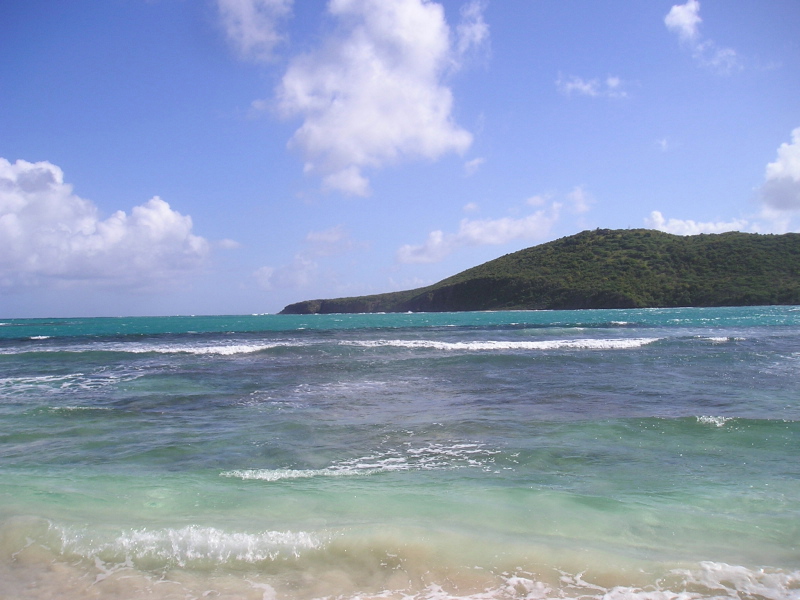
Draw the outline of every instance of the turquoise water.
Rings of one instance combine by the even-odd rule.
[[[473,598],[796,599],[800,591],[800,307],[303,316],[273,315],[96,319],[0,320],[0,598]]]

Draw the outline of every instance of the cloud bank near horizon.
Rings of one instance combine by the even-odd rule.
[[[168,203],[156,196],[127,214],[120,210],[102,220],[97,206],[73,193],[72,186],[64,181],[63,170],[47,161],[32,163],[22,160],[12,163],[0,157],[0,287],[7,288],[55,284],[63,287],[78,283],[137,289],[164,286],[201,267],[209,252],[209,241],[192,233],[192,218],[171,209]]]

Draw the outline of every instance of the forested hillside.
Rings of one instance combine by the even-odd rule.
[[[433,285],[413,290],[359,297],[304,301],[286,306],[282,314],[378,312],[427,312],[485,310],[611,308],[800,304],[800,234],[766,235],[735,232],[689,236],[679,236],[657,231],[640,229],[587,231],[507,255],[467,270]]]

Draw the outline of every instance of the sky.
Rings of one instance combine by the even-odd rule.
[[[681,235],[730,231],[780,233],[800,231],[800,1],[788,0],[448,0],[11,0],[2,3],[0,38],[0,318],[272,313],[295,301],[389,292],[425,286],[502,255],[589,229],[653,228]]]

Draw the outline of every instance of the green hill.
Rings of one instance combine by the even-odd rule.
[[[681,236],[650,230],[598,230],[581,233],[512,253],[467,270],[430,286],[407,291],[348,298],[303,301],[285,307],[281,314],[394,312],[426,312],[531,309],[563,309],[800,304],[800,234],[766,235],[735,232]]]

